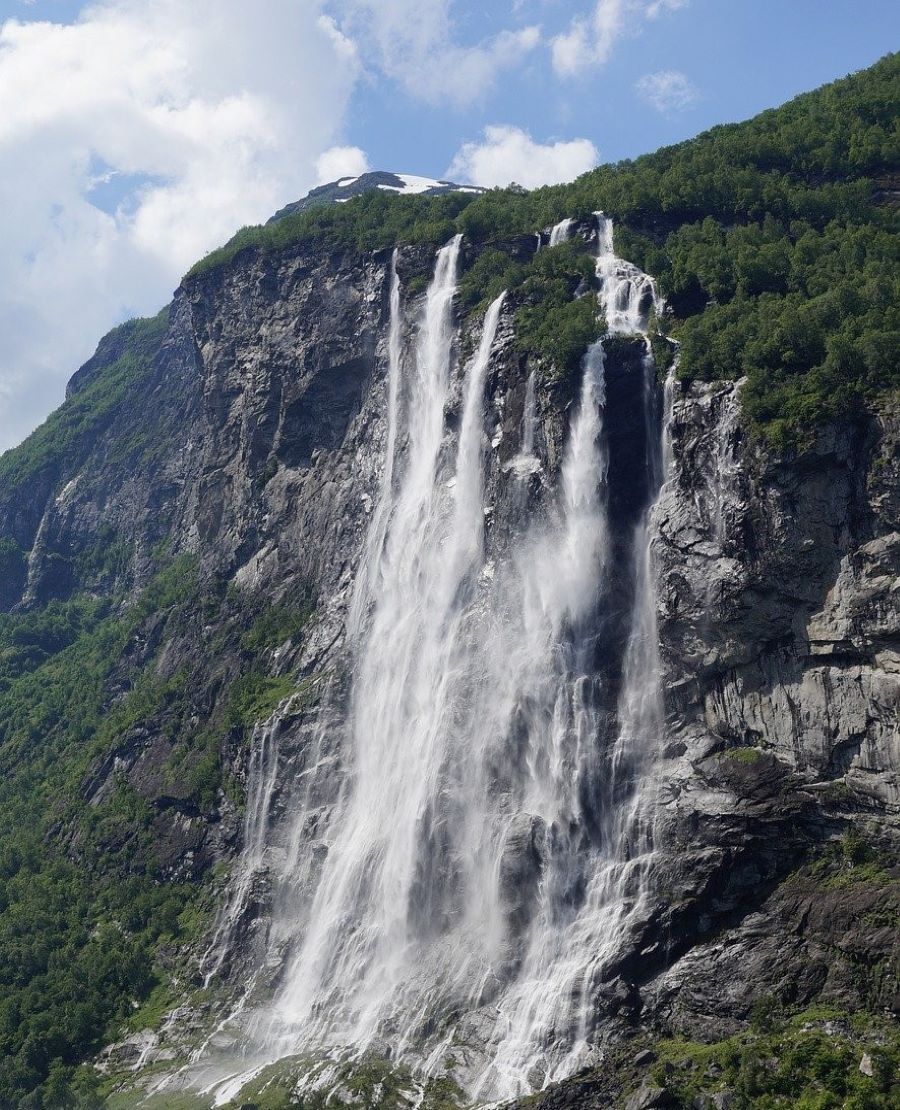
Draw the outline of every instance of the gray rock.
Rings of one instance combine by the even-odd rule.
[[[664,1110],[677,1105],[677,1101],[667,1089],[645,1084],[627,1098],[624,1104],[624,1110]]]

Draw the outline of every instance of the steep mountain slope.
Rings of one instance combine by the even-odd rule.
[[[577,835],[587,844],[640,780],[653,783],[653,875],[588,993],[590,1039],[613,1059],[542,1099],[547,1106],[611,1104],[644,1082],[632,1105],[684,1105],[727,1084],[738,1104],[797,1105],[821,1089],[888,1107],[898,1042],[884,1014],[898,1007],[897,866],[900,451],[898,447],[897,56],[868,71],[751,121],[551,190],[402,197],[379,190],[246,231],[194,268],[163,315],[117,328],[73,379],[65,406],[0,464],[0,1096],[6,1105],[93,1105],[139,1063],[118,1105],[136,1105],[138,1086],[197,1047],[248,986],[279,990],[298,938],[278,931],[306,902],[291,903],[326,852],[318,830],[342,793],[342,748],[354,698],[353,602],[373,537],[390,437],[390,369],[425,365],[414,351],[438,246],[463,233],[446,352],[450,389],[437,414],[442,466],[463,438],[464,400],[489,304],[507,289],[484,365],[484,515],[491,579],[529,521],[553,520],[572,428],[586,406],[581,358],[602,330],[595,297],[604,247],[597,208],[616,217],[616,252],[656,277],[669,311],[638,305],[663,377],[677,337],[682,355],[665,400],[629,327],[605,344],[604,439],[610,559],[604,600],[580,629],[591,661],[581,691],[603,759],[621,732],[628,649],[641,586],[635,526],[650,528],[664,719],[653,760],[587,813]],[[551,836],[524,808],[503,859],[505,928],[518,939],[528,930]],[[490,1039],[486,1004],[474,1003],[450,1075],[465,1083]],[[416,1100],[413,1075],[395,1081],[373,1061],[370,1079],[342,1079],[362,1100],[380,1083],[400,1107]],[[422,833],[437,888],[454,874],[437,824]],[[107,1055],[108,1080],[76,1064],[130,1031],[137,1035]],[[305,781],[316,787],[293,842],[284,833]],[[399,460],[414,453],[413,425],[394,427]],[[670,467],[658,492],[650,463],[658,440]],[[428,1089],[426,1105],[448,1105],[450,1086]],[[292,857],[297,890],[276,883]],[[566,1042],[573,1030],[548,1026],[545,1039]],[[520,1068],[520,1087],[548,1078]],[[417,925],[446,934],[441,915]],[[634,1060],[649,1043],[659,1058]]]

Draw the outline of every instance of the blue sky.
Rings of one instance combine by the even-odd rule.
[[[687,7],[643,24],[638,33],[622,36],[607,63],[565,82],[557,79],[544,52],[503,78],[488,95],[463,111],[451,107],[423,108],[382,75],[357,94],[346,137],[369,151],[374,165],[442,175],[463,138],[474,138],[486,124],[500,121],[525,128],[540,140],[586,136],[594,142],[604,162],[631,157],[689,137],[715,124],[740,120],[826,82],[869,65],[892,49],[900,49],[900,4],[876,0],[692,0]],[[644,74],[674,69],[684,73],[696,89],[696,100],[680,110],[661,113],[636,96],[634,85]],[[467,2],[456,5],[460,27],[473,35],[510,23],[509,6]],[[563,26],[573,4],[538,2],[522,4],[517,19]],[[487,5],[501,14],[478,19]]]
[[[61,400],[65,381],[109,327],[130,315],[152,313],[167,301],[185,268],[245,223],[258,222],[321,181],[370,166],[491,185],[566,180],[597,162],[630,157],[688,137],[716,123],[738,120],[871,63],[900,44],[900,4],[879,0],[414,0],[95,0],[0,0],[0,272],[0,450],[18,441]]]

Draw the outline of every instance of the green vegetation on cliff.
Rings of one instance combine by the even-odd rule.
[[[169,312],[166,307],[156,317],[135,319],[121,325],[104,337],[96,354],[75,377],[79,388],[51,416],[17,448],[0,456],[0,487],[5,493],[43,474],[55,480],[54,468],[61,458],[70,466],[84,458],[103,430],[113,422],[131,387],[151,370],[165,334]]]
[[[722,1042],[703,1044],[676,1038],[658,1042],[654,1047],[658,1058],[651,1068],[652,1081],[669,1091],[674,1105],[686,1108],[723,1105],[771,1110],[890,1110],[900,1102],[900,1035],[893,1021],[861,1014],[850,1015],[837,1008],[821,1006],[787,1016],[770,1000],[761,999],[755,1010],[751,1029]]]
[[[681,376],[709,380],[748,377],[744,398],[751,423],[781,446],[830,416],[852,418],[878,397],[900,387],[900,241],[896,209],[900,193],[900,54],[892,54],[874,66],[742,123],[717,127],[695,139],[631,161],[600,167],[569,184],[533,190],[492,190],[482,196],[392,197],[377,189],[344,205],[315,209],[260,227],[242,229],[228,244],[197,263],[187,277],[200,278],[248,250],[275,251],[300,241],[326,249],[374,250],[400,243],[440,243],[459,231],[481,250],[462,286],[470,304],[521,280],[522,267],[507,256],[509,243],[568,216],[586,219],[600,209],[616,218],[618,251],[656,277],[673,313],[666,326],[682,342]],[[576,321],[549,313],[522,344],[551,359],[569,359],[568,341],[558,351],[546,332],[582,338],[587,334],[579,309]]]
[[[568,242],[536,253],[527,263],[515,262],[505,252],[489,249],[480,254],[461,280],[459,294],[463,305],[483,305],[506,290],[516,303],[516,340],[521,351],[539,354],[561,376],[571,376],[577,371],[586,348],[602,333],[603,323],[598,319],[596,298],[588,295],[594,288],[594,263],[575,243]]]
[[[168,562],[133,602],[116,607],[109,601],[81,595],[18,614],[0,614],[0,1107],[93,1106],[95,1082],[76,1066],[119,1032],[135,1006],[164,984],[157,955],[162,947],[192,940],[202,918],[202,891],[188,871],[181,875],[183,846],[166,832],[175,813],[209,817],[221,790],[239,795],[223,767],[223,748],[247,743],[252,726],[296,687],[289,677],[268,674],[272,646],[299,636],[312,609],[306,595],[254,609],[215,584],[200,585],[194,558],[185,555]],[[218,665],[204,683],[188,683],[185,673],[166,670],[165,646],[197,635],[201,614],[216,618]],[[159,745],[160,764],[142,778],[137,757],[148,739]]]
[[[147,805],[130,790],[118,789],[94,806],[85,805],[83,779],[96,754],[116,744],[128,712],[129,696],[110,711],[109,686],[124,648],[151,613],[162,619],[186,600],[196,581],[182,561],[158,576],[132,608],[120,617],[96,599],[78,598],[29,613],[0,616],[0,1106],[69,1105],[68,1086],[77,1064],[100,1045],[112,1022],[123,1019],[156,982],[153,954],[162,940],[179,936],[190,889],[179,883],[161,884],[154,878]],[[119,859],[103,850],[118,837],[123,838]],[[104,868],[97,874],[92,859],[103,852]]]

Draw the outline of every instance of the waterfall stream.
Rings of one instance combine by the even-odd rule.
[[[375,576],[379,573],[391,506],[398,426],[403,321],[396,247],[391,260],[390,283],[387,377],[386,388],[386,432],[382,478],[378,498],[368,532],[365,548],[358,572],[348,623],[351,637],[357,637],[364,614],[362,610],[373,592]]]
[[[439,1073],[456,1043],[477,1038],[483,1047],[463,1078],[476,1097],[499,1100],[540,1086],[590,1060],[597,999],[631,922],[644,912],[653,854],[654,761],[664,736],[652,550],[653,505],[668,474],[671,383],[661,398],[645,334],[656,295],[651,279],[613,253],[611,220],[599,214],[596,271],[608,333],[644,339],[642,394],[646,424],[648,501],[629,540],[630,619],[621,639],[618,688],[596,664],[610,606],[613,536],[609,492],[608,374],[605,336],[587,351],[555,494],[549,486],[540,512],[524,512],[510,535],[493,535],[487,429],[490,362],[508,342],[502,293],[487,309],[477,349],[466,366],[457,367],[454,307],[461,244],[458,236],[439,251],[413,343],[405,344],[396,254],[390,270],[390,327],[387,346],[385,458],[380,487],[362,554],[347,626],[353,670],[336,800],[326,811],[313,805],[319,763],[334,775],[334,761],[317,756],[291,806],[293,827],[281,881],[295,887],[307,830],[314,825],[321,849],[315,867],[304,866],[305,911],[297,915],[298,899],[284,898],[273,930],[288,954],[280,989],[255,1020],[255,1036],[269,1058],[314,1051],[359,1055],[370,1049]],[[527,379],[521,449],[508,467],[514,483],[537,471],[535,373]],[[259,734],[259,779],[249,801],[268,807],[274,738]],[[248,815],[245,869],[260,866],[266,817]],[[555,226],[549,244],[568,238],[573,220]]]
[[[575,222],[573,218],[565,218],[552,227],[550,234],[548,246],[553,247],[558,245],[568,239],[572,228]]]

